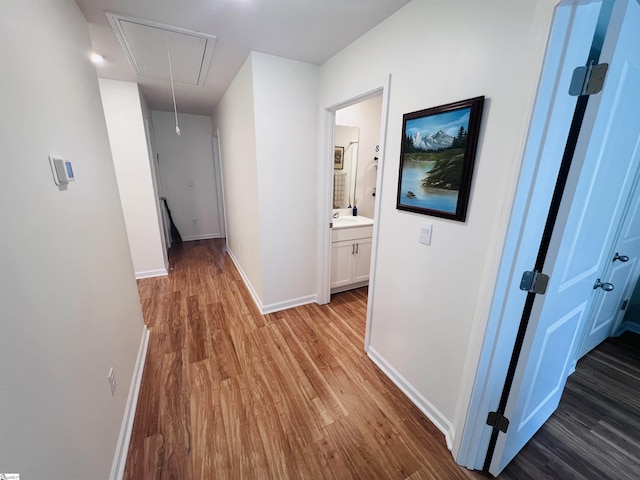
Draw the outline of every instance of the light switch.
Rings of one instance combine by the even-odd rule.
[[[422,223],[421,225],[420,236],[420,243],[427,245],[431,245],[432,232],[433,228],[433,224],[429,223]]]

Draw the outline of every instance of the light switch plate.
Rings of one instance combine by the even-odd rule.
[[[431,244],[433,225],[432,223],[422,223],[421,225],[420,236],[420,240],[419,238],[420,243],[427,245],[431,245]]]

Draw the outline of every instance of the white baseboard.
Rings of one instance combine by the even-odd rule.
[[[331,294],[338,293],[358,288],[364,287],[369,285],[369,280],[365,280],[365,281],[355,283],[334,288],[331,288]]]
[[[161,268],[163,269],[151,270],[147,271],[137,272],[135,274],[136,279],[141,279],[168,275],[168,272],[166,268]]]
[[[304,305],[306,304],[313,303],[317,301],[317,295],[313,294],[314,295],[310,295],[289,300],[275,303],[263,306],[261,310],[263,314],[273,313],[279,311]]]
[[[633,333],[640,334],[640,324],[633,322],[628,322],[628,321],[622,323],[615,333],[614,336],[618,336],[622,335],[625,331],[629,331]]]
[[[394,383],[429,419],[444,435],[447,447],[451,451],[453,447],[453,441],[454,431],[452,423],[440,412],[421,394],[370,345],[367,355]]]
[[[120,480],[123,478],[133,426],[136,409],[148,346],[150,331],[145,325],[143,332],[129,391],[123,419],[110,475],[110,480]]]
[[[217,233],[213,234],[205,234],[186,236],[182,236],[182,240],[185,241],[203,240],[208,239],[212,239],[221,238],[221,234],[220,233]]]
[[[275,303],[264,305],[252,285],[247,276],[241,267],[239,262],[230,248],[226,249],[236,268],[244,282],[261,314],[267,314],[315,302],[317,301],[317,295],[315,294]]]
[[[241,266],[235,255],[229,246],[227,246],[227,252],[232,260],[236,268],[244,282],[252,297],[256,305],[261,313],[263,310],[263,306],[261,301],[258,295]]]

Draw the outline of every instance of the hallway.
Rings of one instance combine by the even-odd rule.
[[[264,316],[259,313],[226,251],[224,240],[208,240],[185,243],[171,248],[170,262],[173,268],[169,276],[139,280],[138,285],[146,324],[152,330],[125,472],[125,479],[175,478],[180,480],[201,479],[309,478],[314,479],[470,479],[483,478],[456,465],[441,434],[380,370],[363,353],[367,288],[336,294],[329,305],[312,304]]]

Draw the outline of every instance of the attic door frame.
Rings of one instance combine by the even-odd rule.
[[[457,463],[471,469],[482,470],[492,429],[486,425],[487,412],[495,408],[504,384],[506,372],[526,297],[513,290],[523,271],[534,265],[555,184],[548,180],[557,178],[559,165],[568,135],[570,120],[563,122],[554,118],[557,112],[568,111],[572,114],[578,99],[565,94],[569,85],[561,82],[574,68],[582,65],[570,57],[588,58],[586,54],[581,56],[580,49],[588,51],[593,37],[580,30],[575,11],[595,2],[588,0],[563,0],[558,3],[551,26],[546,55],[541,75],[522,166],[492,303],[462,434],[455,439],[452,453]]]
[[[376,185],[376,195],[374,205],[374,212],[380,212],[382,193],[382,183],[385,161],[385,149],[389,103],[389,92],[391,77],[389,73],[383,78],[329,103],[321,108],[320,137],[322,146],[318,165],[320,177],[318,199],[318,225],[319,239],[318,252],[317,303],[322,305],[329,303],[331,295],[330,281],[331,277],[331,230],[329,226],[332,222],[333,159],[334,151],[334,132],[336,111],[364,101],[381,94],[382,100],[379,143],[380,147]],[[375,290],[376,262],[378,248],[379,220],[375,219],[373,227],[371,263],[368,292],[366,324],[364,344],[364,351],[368,352],[370,341],[370,327],[373,304],[373,294]]]

